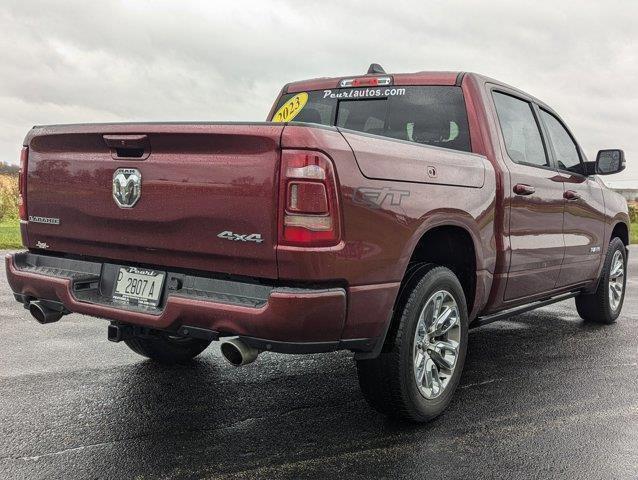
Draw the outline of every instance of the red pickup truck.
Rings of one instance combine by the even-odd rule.
[[[161,362],[183,362],[196,356],[213,341],[221,340],[222,355],[235,366],[250,363],[262,352],[313,353],[345,349],[354,352],[361,387],[366,400],[381,413],[424,422],[443,412],[458,384],[467,351],[468,329],[573,296],[582,319],[611,324],[620,315],[625,289],[629,219],[626,201],[606,188],[598,176],[621,171],[626,166],[622,150],[601,150],[595,162],[588,161],[566,124],[548,105],[517,89],[474,73],[430,72],[387,74],[374,63],[367,74],[342,78],[322,78],[286,84],[265,123],[150,123],[35,126],[26,136],[21,155],[20,199],[21,233],[27,251],[6,255],[7,278],[16,298],[41,323],[53,322],[72,312],[109,319],[108,339],[124,342],[137,353]]]

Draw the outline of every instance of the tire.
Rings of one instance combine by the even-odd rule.
[[[152,334],[154,335],[135,336],[124,340],[125,344],[136,353],[155,361],[166,364],[187,363],[202,352],[210,345],[211,341],[189,338],[174,337],[164,334]]]
[[[413,268],[398,301],[393,322],[398,322],[394,333],[389,332],[384,349],[377,359],[357,360],[357,368],[360,386],[364,397],[371,407],[380,412],[395,418],[415,422],[427,422],[441,414],[449,404],[460,379],[467,351],[468,317],[465,295],[459,281],[452,271],[447,268],[430,264],[423,264],[418,268]],[[425,313],[425,318],[433,320],[436,303],[440,298],[443,302],[439,307],[439,320],[448,307],[452,313],[447,317],[453,325],[442,335],[436,335],[432,326],[437,322],[432,322],[430,331],[426,330],[426,325],[420,321],[421,313]],[[456,344],[455,354],[445,349],[443,354],[431,348],[444,342],[449,346]],[[436,367],[440,387],[437,393],[432,364]],[[453,357],[456,361],[451,369],[442,367],[437,362],[448,365]],[[448,326],[441,323],[440,333]],[[420,374],[425,371],[430,371],[432,376]]]
[[[583,320],[596,323],[611,324],[615,322],[620,314],[624,300],[626,288],[627,253],[624,243],[615,236],[611,241],[604,262],[596,291],[591,294],[580,294],[575,299],[576,307],[579,315]],[[622,261],[620,276],[618,270],[618,260]],[[612,289],[616,291],[618,295],[612,294]]]

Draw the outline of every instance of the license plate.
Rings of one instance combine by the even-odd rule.
[[[158,306],[166,273],[152,270],[133,267],[120,267],[113,295],[113,299],[119,301],[134,304],[149,306]]]

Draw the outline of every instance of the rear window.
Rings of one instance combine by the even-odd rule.
[[[453,86],[390,86],[386,87],[354,88],[314,91],[283,95],[279,100],[273,121],[290,121],[323,124],[424,144],[464,151],[471,151],[468,123],[464,100],[461,88]],[[285,115],[280,114],[285,109]]]

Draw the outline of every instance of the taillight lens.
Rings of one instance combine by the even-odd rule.
[[[320,152],[297,150],[282,150],[282,157],[280,183],[280,211],[279,218],[280,244],[311,247],[336,245],[339,241],[340,227],[336,181],[333,164],[329,158]]]
[[[21,151],[20,158],[20,164],[18,185],[19,191],[18,201],[19,211],[19,216],[21,220],[27,220],[27,208],[26,187],[26,183],[28,171],[28,147],[24,146]]]

